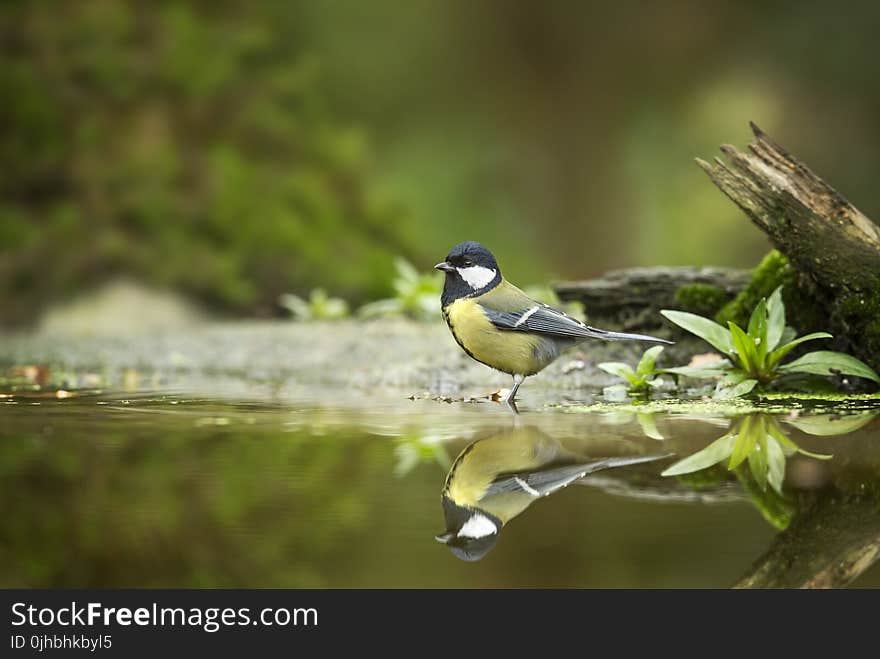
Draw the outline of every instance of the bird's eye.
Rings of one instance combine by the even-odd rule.
[[[466,259],[463,261],[463,265],[467,267],[474,265],[473,264],[473,263],[470,259]]]

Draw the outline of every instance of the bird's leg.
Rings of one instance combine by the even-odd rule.
[[[519,387],[524,382],[525,376],[518,374],[513,375],[513,386],[505,400],[509,404],[514,404],[516,395]]]

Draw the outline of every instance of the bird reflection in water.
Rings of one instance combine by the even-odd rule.
[[[442,496],[442,503],[447,529],[435,539],[446,545],[456,557],[466,561],[480,560],[496,545],[501,529],[535,501],[554,493],[596,471],[639,464],[663,459],[669,455],[608,456],[596,455],[597,443],[589,440],[555,439],[536,428],[527,426],[511,429],[471,443],[457,457],[446,478]]]

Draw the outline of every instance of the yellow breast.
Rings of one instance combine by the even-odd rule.
[[[529,333],[499,330],[490,322],[473,298],[461,298],[448,305],[444,310],[444,316],[451,331],[457,342],[472,358],[500,371],[511,374],[534,375],[547,364],[536,357],[536,348],[540,344],[541,338]]]

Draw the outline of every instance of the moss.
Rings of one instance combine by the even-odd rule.
[[[876,277],[872,292],[842,296],[836,304],[836,318],[845,328],[852,328],[851,334],[858,336],[858,340],[851,340],[859,357],[876,369],[880,368],[880,277]]]
[[[790,265],[787,257],[777,250],[771,250],[754,271],[750,283],[734,299],[723,307],[715,316],[716,321],[725,326],[729,320],[743,327],[747,326],[752,311],[762,298],[769,297],[777,287],[783,286],[783,301],[785,305],[787,317],[787,324],[795,328],[799,334],[815,331],[829,331],[828,314],[821,309],[810,290],[806,289],[800,285],[796,272]]]
[[[799,335],[816,331],[829,331],[839,339],[835,348],[853,354],[875,369],[880,369],[880,276],[865,291],[850,293],[838,290],[832,299],[815,289],[809,278],[799,277],[784,255],[777,250],[770,251],[755,270],[747,287],[715,314],[715,320],[724,326],[730,320],[743,327],[747,325],[751,312],[761,299],[770,295],[777,286],[783,286],[783,300],[786,310],[787,324],[796,329]]]
[[[760,412],[774,414],[787,414],[795,410],[801,413],[818,412],[824,414],[847,414],[880,408],[880,394],[812,394],[790,393],[764,393],[750,399],[740,398],[725,400],[672,398],[639,402],[606,403],[602,402],[585,405],[551,405],[547,407],[571,413],[604,413],[617,412],[678,414],[723,417],[731,417]]]
[[[792,281],[784,286],[782,296],[786,311],[787,324],[797,330],[798,335],[819,331],[828,331],[832,329],[829,325],[828,315],[817,303],[815,299],[809,292]]]
[[[787,258],[777,250],[772,250],[764,258],[754,271],[750,283],[735,298],[724,306],[715,316],[715,321],[725,326],[728,321],[733,321],[744,328],[747,324],[752,311],[762,298],[768,297],[779,286],[794,283],[794,272],[790,266]]]
[[[867,361],[872,365],[875,370],[880,370],[880,315],[877,319],[870,323],[866,330],[864,342],[865,348],[867,352]]]
[[[712,285],[696,283],[679,287],[675,292],[675,302],[681,310],[704,316],[711,316],[718,312],[728,301],[730,297],[722,290]]]
[[[853,405],[859,405],[865,402],[874,401],[880,405],[880,394],[876,393],[845,394],[841,393],[817,393],[813,392],[807,393],[775,392],[763,392],[756,397],[763,401],[775,401],[779,402],[789,400],[829,403],[838,404],[842,406]]]

